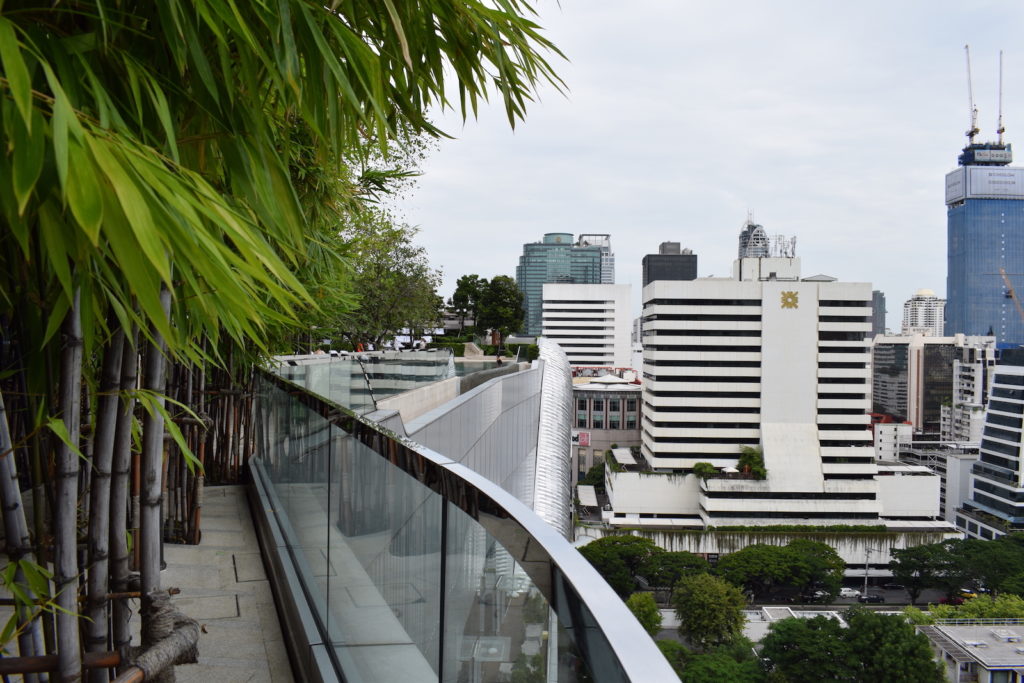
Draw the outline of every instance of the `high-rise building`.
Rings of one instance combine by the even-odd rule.
[[[642,258],[642,281],[644,286],[655,280],[694,280],[697,276],[697,256],[689,249],[682,249],[680,242],[664,242],[659,245],[659,254],[648,254]]]
[[[550,283],[600,284],[610,271],[613,279],[614,258],[610,251],[610,243],[607,239],[602,243],[589,244],[574,243],[572,233],[547,233],[541,242],[525,244],[516,271],[516,281],[524,296],[524,334],[536,336],[542,333],[542,310],[543,284]]]
[[[1024,413],[1024,349],[1008,349],[1003,351],[994,371],[993,382],[980,445],[980,462],[973,467],[971,499],[962,506],[955,523],[971,537],[989,539],[1003,535],[1009,531],[1024,531],[1024,471],[1022,421]]]
[[[872,307],[871,322],[872,326],[871,333],[872,337],[886,333],[887,326],[886,323],[886,301],[884,293],[878,289],[872,292]]]
[[[740,233],[738,241],[738,258],[759,258],[769,256],[769,239],[762,225],[754,223],[749,216]]]
[[[1011,168],[1012,151],[1009,143],[968,144],[959,158],[959,167],[946,175],[946,190],[948,246],[947,295],[945,334],[994,335],[1000,347],[1011,347],[1024,343],[1024,323],[1018,291],[1024,292],[1024,168]]]
[[[600,283],[605,284],[615,284],[615,258],[610,245],[610,234],[581,234],[577,241],[576,246],[583,247],[598,246],[601,250],[601,276]]]
[[[542,335],[559,344],[572,366],[605,366],[625,368],[631,367],[630,322],[631,285],[599,284],[543,284]]]
[[[874,341],[872,353],[872,414],[881,422],[911,422],[916,433],[940,434],[941,406],[951,400],[953,385],[953,362],[958,339],[953,337],[931,337],[916,334],[906,335],[879,336]],[[958,335],[962,346],[964,335]]]
[[[905,302],[903,308],[902,335],[920,334],[930,336],[942,336],[944,327],[944,310],[946,301],[936,296],[931,289],[919,289],[912,298]]]
[[[988,402],[996,358],[995,338],[991,337],[972,337],[954,348],[952,401],[941,406],[941,420],[940,439],[944,441],[976,446],[981,440],[985,408]]]

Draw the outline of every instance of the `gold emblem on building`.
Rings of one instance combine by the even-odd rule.
[[[783,291],[781,294],[781,308],[786,309],[794,309],[798,308],[798,292],[790,291]]]

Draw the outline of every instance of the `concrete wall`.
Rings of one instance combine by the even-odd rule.
[[[698,503],[699,480],[695,475],[672,474],[648,474],[632,472],[614,472],[606,469],[606,489],[614,512],[626,514],[624,518],[615,518],[615,524],[628,524],[630,516],[636,516],[642,513],[655,513],[668,516],[697,515],[699,511]]]
[[[938,509],[939,505],[941,479],[936,475],[924,475],[896,474],[892,476],[880,476],[876,477],[883,516],[888,518],[899,517],[931,517],[940,516],[943,511]]]
[[[461,378],[455,377],[436,382],[416,388],[398,395],[377,401],[377,410],[397,410],[400,414],[403,421],[407,423],[449,401],[453,400],[459,393]]]

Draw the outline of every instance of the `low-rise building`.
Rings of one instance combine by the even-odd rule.
[[[931,625],[918,626],[917,631],[927,636],[939,662],[943,665],[946,680],[952,683],[1019,683],[1024,673],[1024,625],[1018,620],[999,621],[990,619],[978,620],[952,620]]]
[[[572,469],[578,480],[614,446],[627,448],[640,446],[640,384],[610,372],[596,377],[575,377],[573,388],[574,412],[572,456]]]

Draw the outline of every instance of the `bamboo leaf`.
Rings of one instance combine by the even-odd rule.
[[[93,246],[97,246],[103,215],[103,207],[102,188],[90,155],[79,143],[72,141],[69,147],[69,160],[75,171],[73,181],[67,187],[67,200],[72,213]]]
[[[13,187],[18,206],[19,216],[23,216],[29,199],[42,170],[45,151],[45,137],[42,118],[38,112],[30,112],[30,119],[36,119],[34,126],[26,126],[20,131],[16,130],[22,126],[16,125],[13,159]]]
[[[50,416],[47,421],[46,427],[58,437],[75,455],[84,460],[86,459],[85,455],[80,451],[78,446],[70,437],[65,423],[62,419]]]
[[[3,66],[5,78],[26,129],[31,129],[32,109],[31,78],[21,52],[13,24],[7,19],[0,15],[0,62]]]

